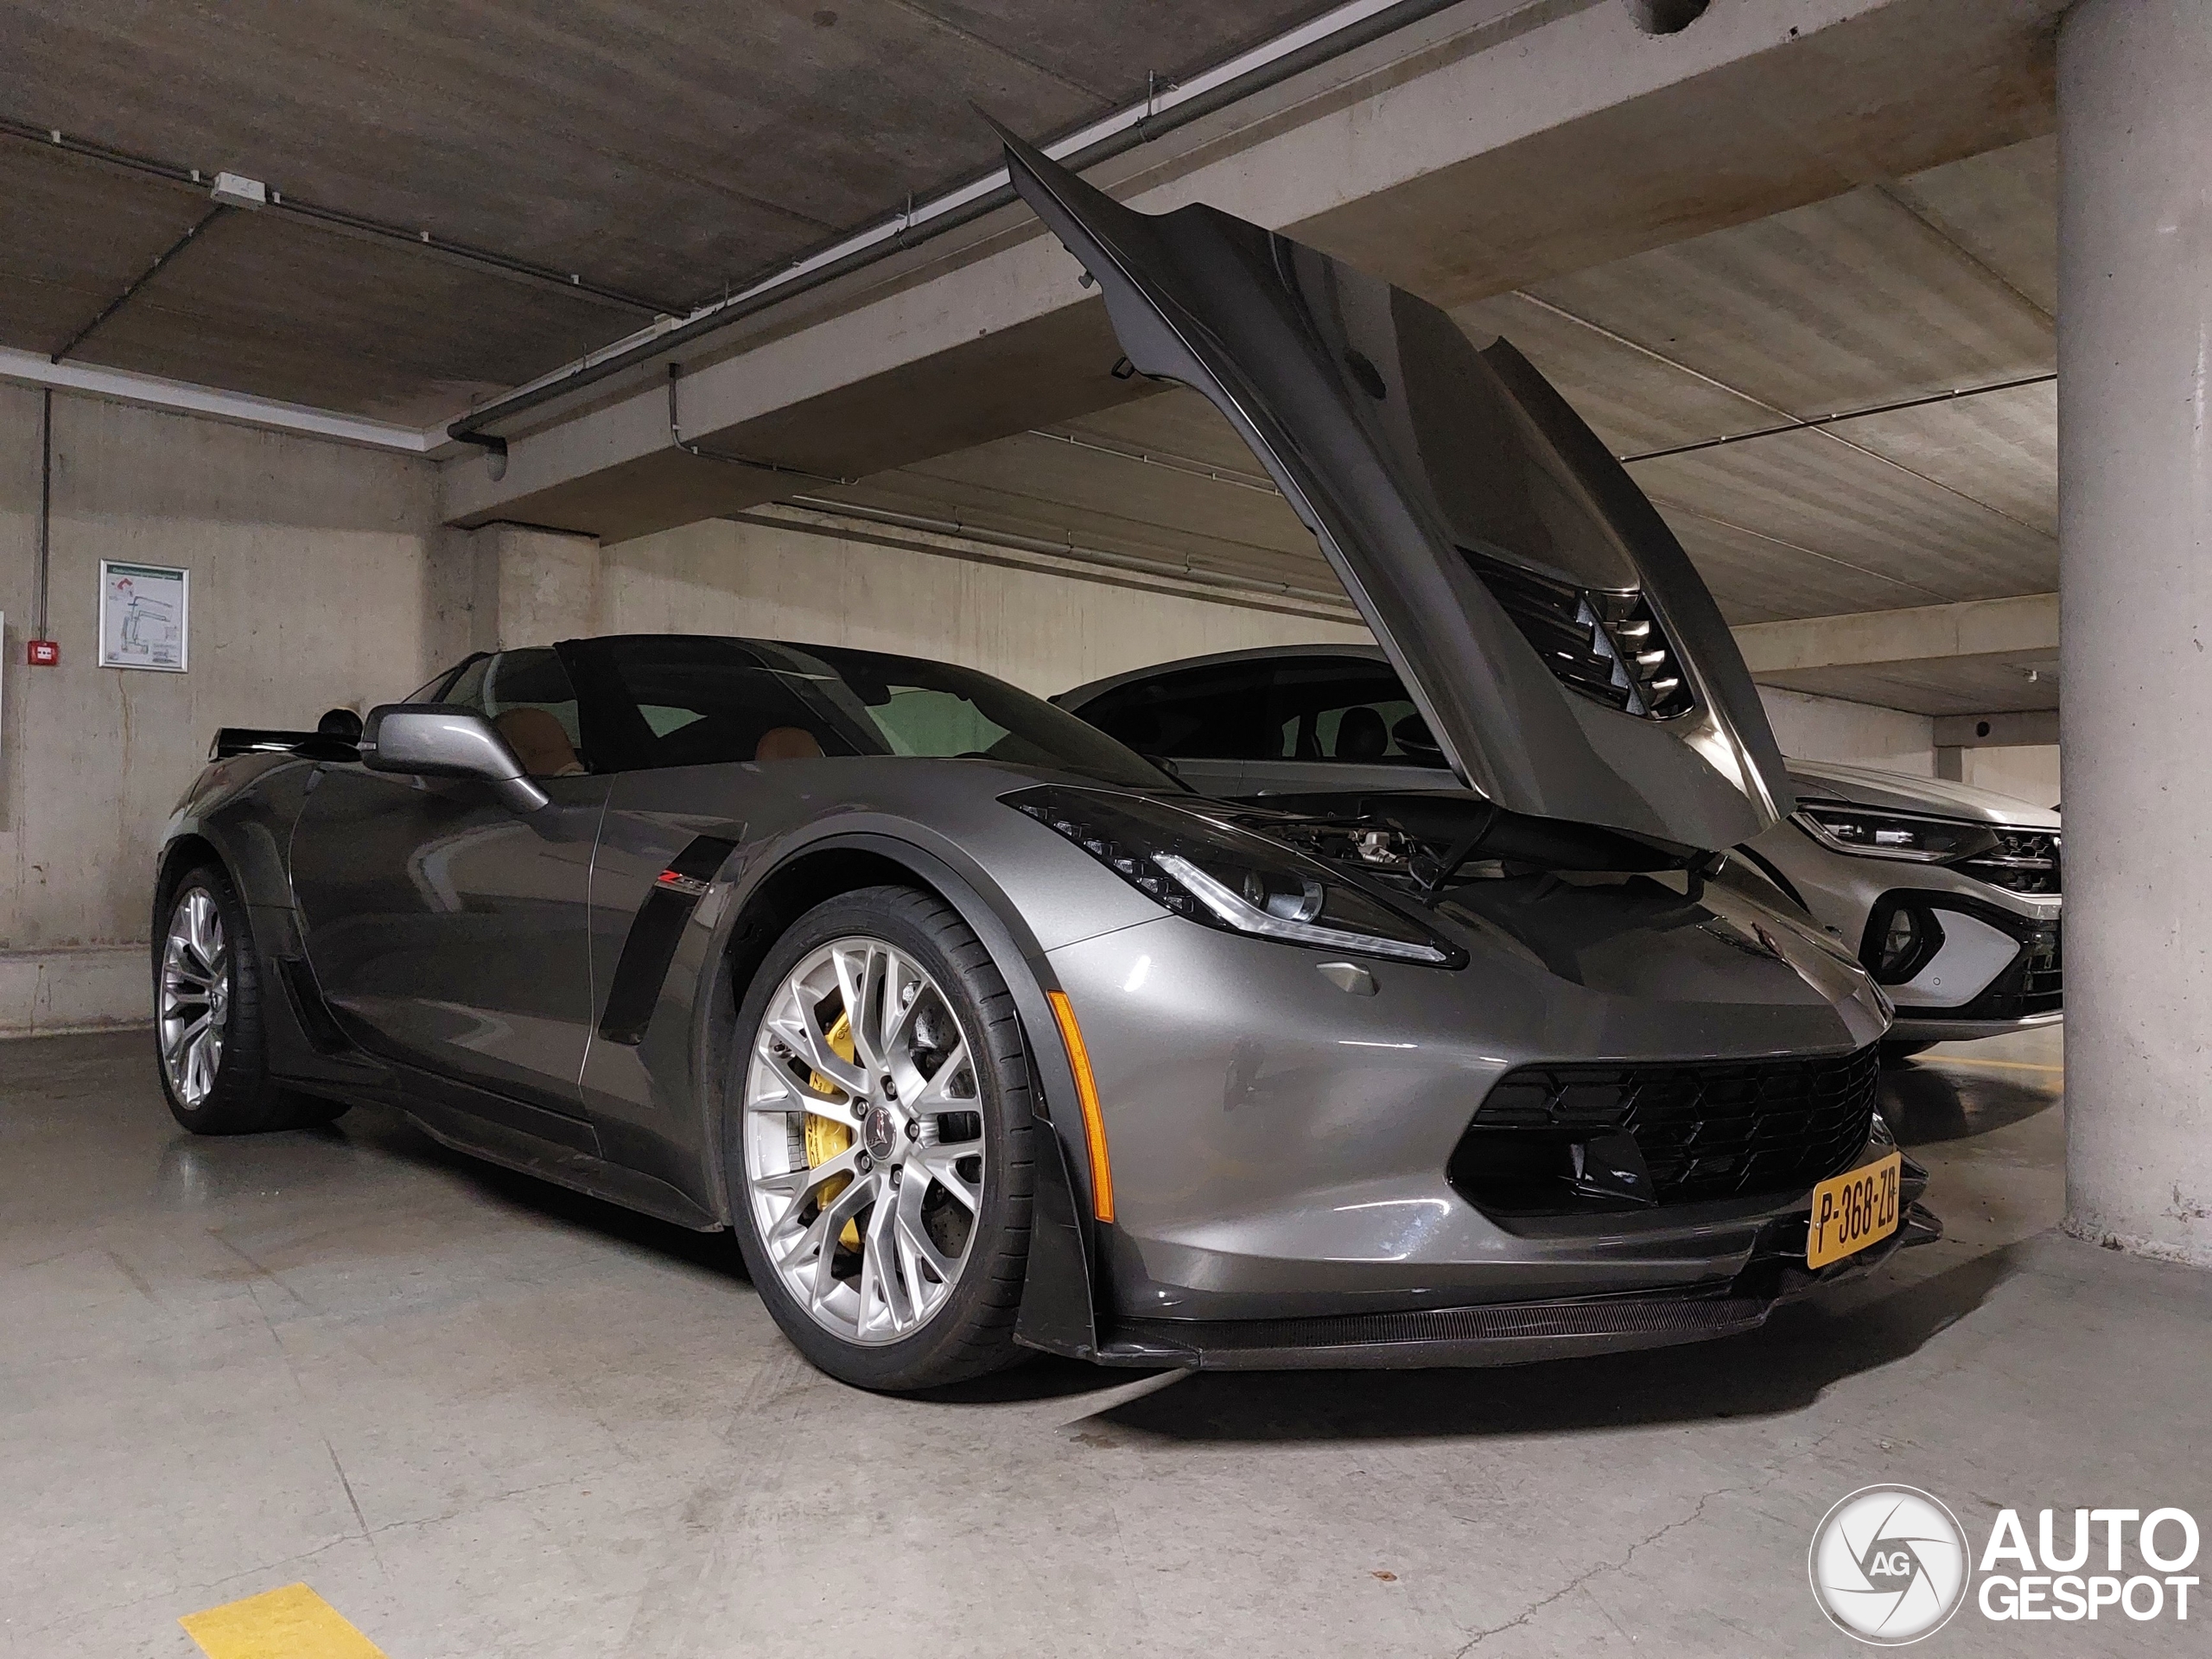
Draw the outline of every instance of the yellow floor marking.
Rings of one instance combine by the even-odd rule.
[[[2054,1065],[1938,1055],[1929,1057],[1933,1062],[1948,1065],[2000,1068],[2063,1074],[2064,1066]]]
[[[179,1622],[210,1659],[386,1659],[380,1649],[305,1584],[296,1584],[184,1617]]]

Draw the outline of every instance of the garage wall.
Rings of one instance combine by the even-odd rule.
[[[1786,755],[1799,759],[1865,766],[1926,777],[1934,776],[1933,721],[1928,716],[1836,699],[1821,697],[1763,686],[1759,692],[1779,744]]]
[[[39,393],[0,385],[0,604],[7,614],[0,682],[0,1031],[77,1027],[145,1014],[143,954],[153,855],[162,824],[222,724],[310,724],[326,708],[400,695],[419,681],[425,660],[453,653],[453,609],[441,594],[431,466],[423,461],[71,395],[55,396],[49,632],[62,648],[58,668],[25,667],[25,641],[32,635],[39,477]],[[96,667],[97,564],[103,556],[179,565],[191,570],[190,671],[175,674]]]
[[[1260,644],[1365,638],[1357,627],[780,528],[714,522],[589,554],[535,571],[526,565],[486,588],[485,541],[436,527],[432,467],[413,459],[68,394],[55,397],[50,624],[62,663],[33,671],[23,664],[35,605],[40,394],[0,385],[0,1034],[86,1028],[145,1019],[149,886],[160,830],[220,725],[306,725],[338,703],[360,708],[401,695],[496,630],[502,605],[532,632],[677,629],[775,633],[950,657],[1045,692],[1164,658]],[[97,564],[103,556],[181,565],[192,571],[190,671],[181,675],[96,667]]]
[[[1962,781],[2048,809],[2061,801],[2059,747],[2050,745],[1995,747],[1969,747],[1961,752]]]
[[[1109,674],[1190,655],[1276,644],[1369,641],[1364,627],[1063,575],[1047,569],[1015,568],[926,550],[927,543],[898,545],[779,526],[715,519],[604,549],[597,616],[606,632],[728,632],[892,651],[952,660],[991,672],[1042,696]]]

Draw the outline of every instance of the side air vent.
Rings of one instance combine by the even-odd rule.
[[[1578,588],[1463,549],[1463,555],[1557,678],[1573,690],[1619,711],[1652,720],[1670,719],[1689,712],[1694,702],[1676,657],[1641,593],[1616,593]]]

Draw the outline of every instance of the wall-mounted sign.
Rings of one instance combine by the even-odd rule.
[[[188,666],[188,569],[104,560],[100,563],[99,665],[184,672]]]

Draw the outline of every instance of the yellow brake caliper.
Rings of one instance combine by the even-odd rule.
[[[817,1167],[847,1151],[854,1144],[855,1132],[851,1128],[810,1111],[804,1121],[804,1149],[809,1168]],[[849,1064],[857,1058],[848,1015],[842,1012],[823,1035],[830,1048]],[[817,1203],[825,1208],[850,1181],[842,1175],[824,1183],[818,1196]],[[856,1217],[844,1224],[838,1240],[846,1248],[857,1250],[861,1243]],[[817,1072],[810,1072],[810,1084],[817,1093],[842,1093],[834,1082]]]

